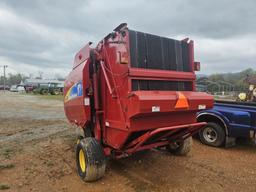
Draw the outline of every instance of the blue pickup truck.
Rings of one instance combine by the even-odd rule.
[[[229,101],[215,101],[214,108],[212,109],[200,111],[197,115],[197,121],[202,122],[207,122],[207,125],[202,128],[199,133],[199,137],[202,143],[212,146],[217,147],[224,146],[228,147],[229,146],[235,145],[236,138],[242,137],[243,138],[249,138],[255,141],[256,135],[256,103],[237,102]]]

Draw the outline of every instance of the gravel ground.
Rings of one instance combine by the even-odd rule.
[[[74,130],[67,122],[63,110],[63,105],[61,101],[45,99],[44,98],[31,95],[24,95],[16,93],[6,93],[0,92],[0,190],[6,188],[6,191],[18,191],[25,192],[29,191],[56,192],[96,191],[130,192],[153,191],[175,191],[179,192],[202,191],[256,191],[256,148],[252,146],[244,144],[240,144],[232,148],[227,149],[207,147],[195,140],[191,153],[185,157],[177,157],[163,151],[154,150],[138,153],[130,157],[119,160],[109,160],[105,177],[97,182],[89,183],[82,182],[77,175],[76,170],[74,153],[75,139]]]

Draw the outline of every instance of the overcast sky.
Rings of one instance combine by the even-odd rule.
[[[256,1],[254,0],[179,0],[130,0],[126,1],[102,0],[7,0],[0,0],[0,66],[6,64],[9,66],[7,70],[13,73],[17,72],[26,74],[33,73],[36,77],[39,71],[43,71],[45,77],[49,77],[57,75],[66,76],[70,70],[73,62],[73,58],[76,52],[90,40],[95,44],[122,22],[128,23],[128,27],[136,30],[179,39],[186,37],[192,38],[195,42],[195,48],[196,60],[201,62],[201,73],[208,74],[219,72],[234,72],[245,69],[250,67],[256,69]]]

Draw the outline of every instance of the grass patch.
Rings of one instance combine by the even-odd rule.
[[[0,170],[13,168],[14,166],[14,164],[0,164]]]
[[[5,184],[1,184],[0,182],[0,190],[5,190],[10,189],[10,186]]]
[[[13,149],[6,148],[8,149],[4,149],[3,154],[2,152],[3,156],[7,159],[10,159],[12,153],[13,155],[14,151]]]
[[[45,95],[30,93],[25,93],[22,95],[28,95],[35,96],[41,99],[52,100],[56,100],[63,101],[64,100],[64,96],[62,95],[50,95],[52,94]]]
[[[64,97],[63,95],[35,95],[41,99],[54,100],[56,100],[63,101]]]

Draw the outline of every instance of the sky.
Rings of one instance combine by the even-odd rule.
[[[60,76],[65,78],[71,69],[75,53],[89,41],[94,42],[94,45],[121,23],[126,22],[129,28],[157,35],[178,39],[182,39],[188,37],[195,41],[195,59],[201,62],[201,74],[207,74],[229,72],[235,72],[249,68],[256,68],[256,0],[250,0],[171,0],[130,0],[128,1],[116,0],[25,0],[0,0],[0,66],[8,65],[7,73],[22,73],[26,75],[32,74],[34,77],[43,71],[43,77],[48,78]],[[0,75],[2,75],[2,69],[0,69]]]

